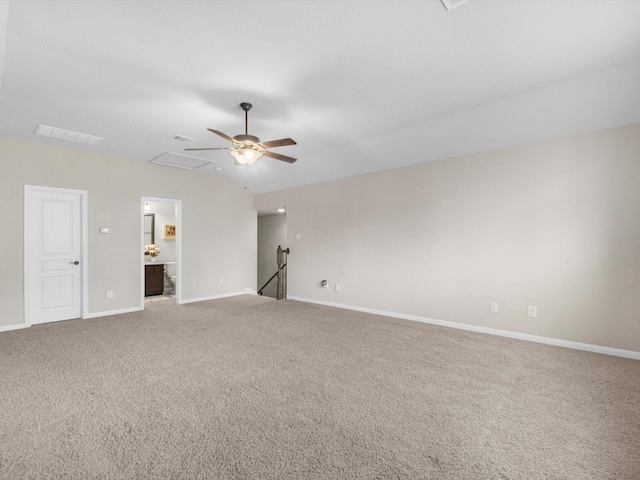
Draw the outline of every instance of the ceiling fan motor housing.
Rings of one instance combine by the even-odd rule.
[[[258,137],[251,135],[245,134],[241,134],[233,137],[236,142],[241,143],[246,145],[250,145],[260,143],[260,139]]]

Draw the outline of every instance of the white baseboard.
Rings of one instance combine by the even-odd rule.
[[[242,295],[245,295],[249,293],[247,290],[243,292],[236,292],[206,297],[202,297],[198,298],[182,300],[180,303],[181,304],[193,303],[198,302],[225,298]]]
[[[420,322],[441,326],[511,338],[562,347],[586,351],[631,359],[640,360],[640,352],[582,343],[547,337],[533,335],[491,328],[440,320],[423,317],[418,316],[354,306],[299,297],[294,297],[290,296],[289,299],[304,302],[356,311],[390,317]]]
[[[22,329],[28,327],[23,323],[19,323],[21,324],[14,324],[10,325],[0,326],[0,332],[10,331],[15,330]]]
[[[89,313],[83,316],[84,319],[89,319],[121,314],[130,313],[143,310],[144,308],[140,306],[115,310]],[[237,292],[193,299],[183,300],[181,304],[191,303],[203,301],[212,300],[230,297],[242,295],[257,295],[256,291],[248,288],[243,292]],[[21,323],[22,324],[15,324],[3,326],[0,326],[0,332],[15,330],[19,329],[28,328],[25,324]]]
[[[129,313],[142,310],[142,308],[138,307],[129,308],[109,311],[97,312],[85,314],[82,318],[84,319],[88,319],[121,314],[125,313]],[[0,332],[8,331],[26,328],[31,327],[22,323],[20,324],[16,324],[4,326],[0,326]]]
[[[113,315],[117,315],[126,313],[130,313],[143,310],[143,307],[132,307],[130,308],[121,309],[115,310],[98,312],[90,313],[86,314],[83,318],[87,319],[108,316]]]
[[[143,310],[139,307],[133,307],[131,308],[121,309],[117,310],[97,312],[85,314],[82,318],[84,319],[88,319],[120,314],[133,312]],[[17,324],[5,326],[0,326],[0,332],[13,330],[27,328],[31,327],[23,324]]]

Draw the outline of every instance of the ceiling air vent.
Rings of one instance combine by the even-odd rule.
[[[91,145],[95,145],[105,138],[92,135],[71,131],[59,128],[42,125],[38,125],[35,131],[36,134],[43,136],[85,144]]]
[[[178,168],[194,170],[203,166],[213,163],[213,162],[196,157],[172,152],[167,152],[151,160],[150,163],[174,167]]]
[[[198,140],[193,138],[180,135],[174,135],[172,138],[173,140],[181,142],[194,142]]]
[[[451,10],[461,5],[466,3],[471,0],[442,0],[442,2],[447,10]]]

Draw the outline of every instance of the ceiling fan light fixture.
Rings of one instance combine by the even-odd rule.
[[[256,162],[263,154],[268,157],[289,163],[297,162],[295,158],[275,153],[267,150],[267,148],[295,145],[297,144],[292,138],[284,138],[265,142],[261,142],[258,137],[248,134],[248,113],[252,106],[251,104],[244,102],[240,104],[245,113],[245,133],[231,137],[220,131],[209,128],[207,130],[229,141],[233,144],[234,148],[222,148],[218,147],[202,148],[189,148],[184,150],[190,151],[195,150],[230,150],[231,155],[235,158],[235,165],[250,165]]]
[[[242,146],[244,147],[235,148],[230,151],[231,155],[233,155],[237,162],[243,165],[250,165],[256,162],[258,158],[262,156],[263,152],[257,149],[252,148],[248,146]]]

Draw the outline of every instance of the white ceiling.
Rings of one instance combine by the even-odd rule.
[[[233,167],[233,158],[224,150],[197,154],[213,164],[198,169],[204,173],[229,176],[254,194],[517,144],[640,122],[640,1],[533,1],[473,0],[448,12],[439,0],[391,1],[43,1],[0,1],[0,136],[60,145],[147,162],[167,152],[184,153],[184,147],[227,147],[225,140],[205,130],[212,127],[232,136],[244,132],[244,115],[238,104],[245,100],[255,105],[249,116],[249,132],[265,140],[293,137],[299,145],[272,149],[278,153],[299,158],[291,165],[264,157],[251,167]],[[105,138],[93,147],[34,135],[38,123]],[[172,140],[175,134],[199,139],[187,144]]]

